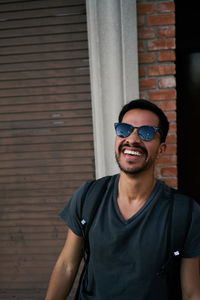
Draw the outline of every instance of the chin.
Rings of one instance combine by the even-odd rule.
[[[146,166],[142,166],[133,168],[126,168],[119,164],[118,165],[121,171],[123,171],[125,174],[130,175],[136,175],[146,170]]]

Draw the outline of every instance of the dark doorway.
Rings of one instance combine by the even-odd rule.
[[[200,128],[200,58],[200,28],[199,24],[200,16],[200,10],[194,1],[184,3],[182,0],[175,0],[176,10],[176,33],[177,49],[176,53],[177,77],[177,113],[178,135],[178,175],[179,189],[183,192],[194,197],[200,203],[200,177],[199,173],[200,167],[199,146]]]

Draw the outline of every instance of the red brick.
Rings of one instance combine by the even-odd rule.
[[[162,3],[158,3],[158,11],[159,13],[170,12],[174,12],[175,10],[175,6],[174,2],[164,2]]]
[[[158,61],[160,62],[171,61],[175,61],[176,58],[175,51],[162,51],[158,53]]]
[[[169,186],[173,188],[177,188],[177,177],[171,177],[173,178],[168,177],[162,178],[161,176],[161,180],[163,181]]]
[[[140,91],[139,93],[139,97],[142,99],[144,99],[148,100],[149,99],[148,94],[146,91]]]
[[[155,37],[155,33],[154,28],[140,28],[138,31],[138,38],[141,39],[151,39]]]
[[[177,151],[177,147],[176,144],[170,144],[172,145],[168,144],[168,141],[167,144],[166,154],[170,154],[169,155],[171,154],[176,155]]]
[[[175,167],[166,167],[165,169],[165,167],[161,169],[161,175],[164,176],[169,176],[167,177],[172,176],[177,176],[177,168]]]
[[[175,74],[175,66],[174,64],[170,64],[168,65],[161,65],[149,66],[148,71],[148,75],[151,76],[155,76],[168,75]]]
[[[138,15],[145,14],[150,14],[154,13],[154,5],[152,4],[137,4],[137,11]]]
[[[166,115],[169,121],[169,122],[174,121],[176,121],[176,112],[167,112]]]
[[[144,26],[145,21],[145,17],[140,15],[141,16],[137,16],[137,26],[140,27]]]
[[[167,26],[160,28],[158,28],[158,35],[157,33],[158,38],[171,37],[175,37],[175,26],[171,25],[172,26]]]
[[[156,166],[155,171],[155,175],[158,179],[160,176],[160,167],[158,166]]]
[[[177,156],[175,155],[164,155],[160,157],[157,163],[158,166],[165,165],[176,165],[177,163]]]
[[[177,187],[177,151],[176,106],[176,84],[174,74],[175,76],[175,66],[174,62],[176,58],[175,55],[175,13],[174,2],[169,2],[165,1],[157,1],[157,3],[143,3],[137,0],[138,10],[138,24],[139,62],[140,86],[140,97],[154,102],[164,110],[170,122],[169,136],[167,138],[167,149],[165,155],[161,156],[156,169],[159,178],[164,181],[169,185],[173,187]],[[150,87],[152,83],[154,87]]]
[[[148,42],[148,49],[152,51],[158,50],[162,50],[162,49],[164,50],[175,49],[175,39],[165,39],[163,40],[153,40]]]
[[[159,88],[169,88],[176,87],[176,81],[174,76],[170,76],[168,77],[164,77],[159,80],[158,83]]]
[[[170,123],[169,130],[170,133],[175,132],[175,134],[177,130],[177,126],[176,123]]]
[[[176,101],[162,101],[164,102],[161,101],[159,105],[159,107],[165,111],[169,111],[172,110],[170,111],[176,110]],[[172,97],[167,99],[173,99],[175,100],[176,98],[176,90],[168,90],[172,92],[168,95]],[[166,99],[160,99],[163,100],[168,100]]]
[[[167,137],[166,141],[169,147],[170,144],[176,144],[177,140],[177,135],[174,133],[169,133]],[[170,148],[168,147],[169,148],[167,153],[169,154],[169,152]],[[176,148],[171,148],[171,150],[174,149]],[[173,154],[175,154],[174,151]]]
[[[145,67],[143,67],[139,66],[139,77],[145,77],[146,73],[146,71]]]
[[[144,42],[142,41],[138,41],[138,50],[139,52],[143,52],[145,48],[144,46]]]
[[[156,86],[156,80],[154,79],[142,79],[139,81],[139,85],[140,89],[154,89]]]
[[[175,14],[171,13],[173,14],[164,14],[149,16],[147,18],[147,22],[148,26],[159,26],[166,25],[175,24]]]
[[[149,92],[150,100],[152,101],[157,100],[155,101],[162,100],[167,100],[176,99],[176,90],[172,89],[163,90],[151,91]],[[171,102],[176,102],[171,100],[170,103],[166,102],[162,102],[162,109],[167,110],[173,110],[172,108],[168,109],[168,105],[169,106],[173,104]]]
[[[154,62],[155,58],[155,54],[153,53],[139,53],[139,61],[140,65],[142,63],[150,63]]]

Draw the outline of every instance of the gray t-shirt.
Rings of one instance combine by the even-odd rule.
[[[110,185],[99,206],[89,232],[90,254],[87,277],[87,296],[83,299],[108,300],[114,299],[119,300],[149,300],[148,296],[152,281],[168,255],[167,250],[167,232],[168,228],[170,203],[169,194],[170,189],[164,182],[157,180],[156,184],[151,194],[146,202],[141,209],[128,220],[124,220],[118,208],[117,199],[119,175],[112,177]],[[188,258],[195,257],[200,255],[200,207],[194,200],[193,207],[192,219],[182,256]],[[65,207],[61,214],[62,217],[73,232],[79,236],[82,236],[80,220],[81,216],[81,196],[86,185],[82,185],[75,193]],[[167,299],[165,294],[162,299]]]

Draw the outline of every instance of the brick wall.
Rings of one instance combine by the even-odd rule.
[[[176,151],[177,145],[176,122],[176,90],[175,67],[175,6],[173,1],[162,2],[160,1],[150,1],[138,0],[137,3],[138,27],[138,40],[139,62],[139,75],[140,97],[150,100],[164,110],[170,122],[170,128],[167,140],[168,147],[165,155],[159,160],[157,168],[157,176],[163,180],[171,186],[176,187],[177,185],[177,158]]]

